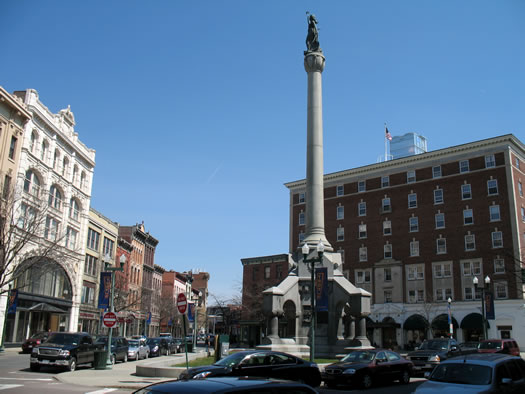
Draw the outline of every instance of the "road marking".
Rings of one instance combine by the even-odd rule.
[[[13,388],[19,387],[23,387],[23,385],[13,384],[7,384],[5,385],[0,385],[0,390],[12,389]]]
[[[103,388],[105,389],[90,392],[84,393],[87,394],[102,394],[111,392],[117,390],[116,388]]]
[[[0,377],[0,379],[9,380],[15,380],[32,381],[54,381],[54,379],[46,378],[14,378],[4,377]]]

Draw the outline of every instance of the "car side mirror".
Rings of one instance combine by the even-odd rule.
[[[452,350],[450,351],[458,351],[458,347],[456,345],[452,345],[450,349]]]
[[[512,379],[510,378],[502,378],[501,383],[501,384],[508,385],[512,383]]]

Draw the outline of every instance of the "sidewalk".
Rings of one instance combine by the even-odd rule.
[[[150,384],[173,379],[164,377],[150,377],[136,376],[136,365],[149,365],[162,364],[166,365],[185,364],[186,360],[185,353],[179,353],[174,355],[158,357],[136,361],[129,361],[125,363],[120,362],[114,365],[111,370],[98,370],[81,366],[76,371],[59,373],[54,377],[61,382],[76,385],[82,385],[105,388],[138,389]],[[190,361],[194,359],[207,356],[205,349],[197,349],[197,353],[188,353],[188,360]]]

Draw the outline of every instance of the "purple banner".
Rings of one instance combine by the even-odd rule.
[[[495,320],[495,313],[494,300],[493,293],[491,292],[485,292],[484,294],[484,298],[486,317],[487,320]]]
[[[100,285],[98,303],[98,309],[105,309],[109,308],[111,291],[111,272],[101,272],[100,277]]]
[[[315,270],[315,283],[316,305],[316,311],[328,311],[328,289],[327,268],[319,268]]]

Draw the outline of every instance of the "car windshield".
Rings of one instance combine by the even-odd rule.
[[[157,344],[161,341],[159,339],[155,338],[150,338],[147,340],[147,344]]]
[[[213,364],[213,365],[231,367],[239,364],[246,356],[246,354],[239,353],[235,353],[222,359]]]
[[[49,334],[45,332],[39,332],[34,334],[29,338],[34,339],[40,339],[44,338]]]
[[[462,363],[447,363],[436,366],[429,380],[453,383],[475,385],[489,385],[491,382],[492,369],[488,366]]]
[[[137,340],[128,340],[128,343],[129,347],[138,347],[139,345],[139,341]]]
[[[373,360],[375,356],[375,353],[364,351],[357,351],[349,354],[344,357],[341,361],[344,362],[369,362]]]
[[[57,333],[52,335],[48,338],[46,342],[48,343],[52,343],[68,345],[77,345],[79,342],[79,336],[75,335],[61,333]]]
[[[497,341],[483,341],[485,342],[481,342],[479,346],[479,349],[501,349],[502,345],[501,342]]]
[[[420,348],[418,349],[423,350],[447,350],[448,348],[448,344],[446,341],[432,340],[427,340],[429,341],[424,341]]]

